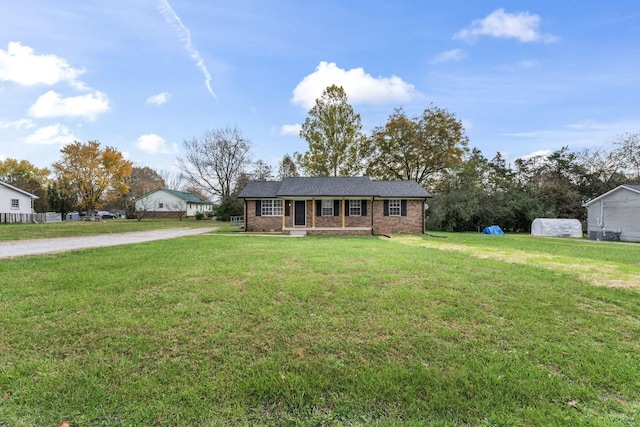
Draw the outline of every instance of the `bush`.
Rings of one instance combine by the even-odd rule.
[[[201,212],[197,211],[195,214],[195,218],[196,220],[200,220],[204,219],[205,215]]]

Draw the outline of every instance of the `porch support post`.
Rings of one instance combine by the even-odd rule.
[[[345,204],[345,200],[346,199],[342,198],[341,208],[342,226],[343,230],[344,229],[346,225],[345,208],[346,210]]]
[[[285,227],[285,220],[286,204],[286,200],[284,199],[282,199],[282,231],[284,231]]]
[[[315,209],[316,211],[316,205],[315,198],[312,198],[312,228],[315,229],[315,222],[316,214]]]

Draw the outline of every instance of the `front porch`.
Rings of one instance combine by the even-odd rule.
[[[337,235],[337,234],[344,235],[365,236],[369,236],[373,234],[372,227],[284,227],[282,231],[286,233],[287,231],[290,235],[303,236],[308,234],[311,235],[320,235],[324,234]]]

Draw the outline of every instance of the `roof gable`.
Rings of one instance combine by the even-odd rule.
[[[38,199],[39,197],[30,193],[13,186],[7,183],[0,181],[0,185],[9,189],[16,192],[20,193],[33,199]]]
[[[595,198],[590,200],[582,205],[585,207],[587,207],[601,200],[614,193],[625,189],[631,191],[640,195],[640,184],[623,184]]]

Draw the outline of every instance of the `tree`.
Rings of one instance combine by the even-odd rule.
[[[273,179],[272,166],[261,160],[257,160],[259,161],[254,162],[254,167],[252,175],[254,180],[259,181],[267,181]]]
[[[296,165],[293,159],[289,154],[285,154],[282,159],[279,165],[278,173],[277,178],[278,180],[282,180],[287,177],[295,177],[299,176]]]
[[[187,185],[201,189],[212,196],[222,199],[230,195],[238,178],[250,162],[250,142],[241,135],[237,127],[225,127],[225,128],[206,131],[202,137],[184,141],[183,145],[184,151],[184,156],[178,159],[178,167],[181,171]]]
[[[159,173],[162,179],[165,183],[166,188],[176,190],[181,190],[184,186],[184,179],[183,174],[178,171],[160,170]]]
[[[272,171],[272,167],[261,160],[254,162],[254,169],[249,172],[244,172],[239,175],[235,182],[234,188],[230,195],[222,198],[216,208],[216,216],[218,220],[224,221],[228,221],[231,216],[243,215],[244,205],[242,201],[238,196],[242,190],[252,181],[266,181],[273,178]]]
[[[90,141],[86,143],[76,141],[61,148],[62,159],[53,164],[53,170],[57,177],[57,187],[62,193],[63,199],[72,196],[77,200],[79,206],[89,214],[103,203],[105,196],[110,195],[121,197],[129,191],[128,181],[132,171],[132,163],[124,158],[122,153],[111,147],[101,148],[99,141]]]
[[[77,210],[78,201],[73,192],[70,185],[59,180],[54,180],[47,185],[47,200],[49,208],[57,212],[61,213],[62,217],[65,218],[67,213]]]
[[[304,154],[294,153],[296,163],[308,176],[350,176],[360,174],[363,170],[363,161],[366,155],[366,139],[361,132],[361,122],[360,115],[355,113],[352,107],[348,102],[346,93],[342,87],[332,85],[325,89],[321,97],[315,100],[315,104],[309,112],[300,132],[300,137],[308,143],[309,148]]]
[[[156,189],[166,187],[166,183],[162,176],[158,172],[151,168],[146,166],[134,166],[132,169],[131,175],[128,181],[130,187],[128,194],[123,196],[124,200],[125,209],[127,216],[133,215],[136,210],[135,204],[135,200],[147,193]]]
[[[369,138],[371,153],[366,173],[374,178],[395,180],[402,179],[415,181],[426,187],[433,186],[440,176],[449,169],[461,163],[464,155],[468,150],[468,138],[464,133],[464,126],[453,114],[432,105],[425,109],[421,116],[409,119],[402,109],[395,109],[384,127],[376,127]]]
[[[625,168],[628,175],[631,181],[636,181],[640,180],[640,133],[627,133],[627,134],[620,136],[614,143]]]
[[[624,174],[626,166],[626,160],[623,153],[618,150],[608,151],[601,149],[584,149],[577,154],[577,160],[582,166],[584,173],[580,183],[580,193],[585,200],[589,200],[607,192],[616,187],[626,182],[630,179]]]
[[[8,158],[4,161],[0,160],[0,181],[3,181],[39,197],[34,202],[34,209],[38,212],[43,212],[48,209],[47,187],[50,182],[50,171],[46,168],[39,168],[26,160],[17,160],[12,158]]]
[[[165,181],[161,174],[147,166],[142,167],[140,166],[133,166],[129,181],[130,189],[130,193],[135,199],[149,192],[157,189],[166,187]]]

